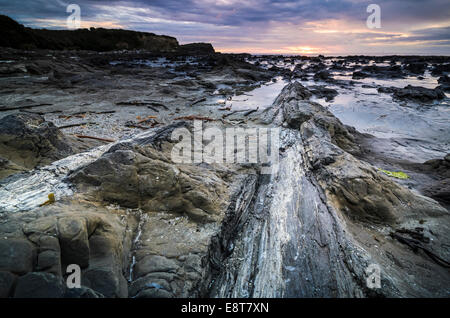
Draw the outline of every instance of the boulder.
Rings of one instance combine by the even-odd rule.
[[[445,92],[450,92],[450,77],[447,75],[443,76],[442,76],[438,79],[438,83],[441,84],[436,88],[440,89]]]
[[[65,157],[74,153],[75,149],[71,146],[70,142],[59,130],[53,123],[48,122],[40,115],[25,113],[19,113],[6,116],[0,119],[0,157],[4,158],[3,161],[8,160],[8,165],[25,169],[30,169],[41,164],[47,164],[51,162]],[[0,177],[5,177],[5,173],[0,173]]]
[[[62,276],[62,272],[61,251],[59,242],[58,238],[53,236],[47,235],[42,235],[37,242],[39,249],[39,253],[37,259],[37,271],[43,271],[54,274],[56,276]]]
[[[64,293],[64,298],[104,298],[104,295],[89,288],[84,286],[79,287],[81,288],[67,288],[65,294]]]
[[[13,274],[9,272],[4,271],[0,271],[0,298],[6,298],[12,296],[13,289],[17,278],[16,275]]]
[[[190,165],[174,164],[171,159],[170,143],[165,140],[170,136],[159,136],[161,144],[166,141],[165,151],[161,152],[152,145],[139,142],[135,144],[125,143],[120,143],[114,146],[97,160],[72,173],[69,178],[78,188],[97,200],[115,203],[128,208],[140,208],[147,212],[156,211],[175,213],[188,216],[200,222],[213,222],[219,218],[220,207],[225,197],[225,182],[211,170],[205,168]],[[162,134],[167,133],[163,128]]]
[[[33,245],[24,239],[0,239],[0,271],[8,271],[20,275],[30,272],[33,270],[34,249]]]
[[[132,297],[136,296],[138,293],[146,289],[150,289],[152,288],[156,289],[163,290],[170,293],[172,291],[170,286],[168,282],[166,280],[153,277],[151,274],[137,279],[130,285],[129,292],[129,296]]]
[[[111,270],[111,268],[97,268],[85,270],[82,275],[82,284],[90,288],[96,292],[101,294],[108,298],[124,298],[128,297],[127,283],[120,270],[120,271]]]
[[[400,100],[410,100],[425,103],[443,99],[446,97],[444,93],[440,88],[431,89],[409,85],[403,88],[391,87],[385,88],[387,87],[382,87],[378,88],[378,92],[387,93],[392,93],[394,98]]]
[[[63,298],[65,291],[65,287],[61,279],[54,275],[49,273],[37,272],[32,272],[20,277],[19,277],[17,281],[17,285],[14,294],[14,298]]]
[[[329,71],[325,70],[324,70],[317,72],[314,76],[314,80],[316,81],[320,80],[325,81],[327,81],[331,79],[331,75]]]
[[[80,217],[67,217],[58,219],[59,241],[61,246],[62,260],[63,264],[76,264],[83,268],[89,267],[89,250],[88,233],[85,219]]]
[[[450,72],[450,63],[441,63],[439,64],[434,64],[432,68],[431,72],[433,76],[437,76],[448,75]]]
[[[326,101],[330,101],[334,99],[338,94],[338,93],[335,89],[324,87],[326,86],[311,86],[307,88],[311,91],[312,95],[313,93],[316,97],[321,98],[325,98]]]
[[[162,256],[156,255],[150,255],[145,257],[141,260],[137,262],[134,277],[138,278],[150,273],[157,272],[165,272],[169,273],[174,272],[180,267],[176,261],[167,258]]]
[[[447,204],[450,204],[450,154],[447,154],[444,158],[440,159],[433,159],[425,162],[424,165],[433,172],[436,176],[435,180],[432,185],[425,188],[423,190],[425,194],[439,201],[444,202]]]
[[[108,297],[127,297],[127,284],[123,276],[124,266],[126,252],[122,241],[125,229],[119,224],[118,220],[101,209],[97,210],[91,206],[68,206],[62,203],[56,203],[50,206],[43,208],[45,217],[41,217],[23,226],[23,231],[29,240],[35,243],[39,249],[37,269],[41,272],[52,273],[55,277],[65,275],[67,266],[71,264],[79,265],[82,270],[81,275],[82,285],[93,290],[100,295]],[[90,292],[86,291],[82,293],[71,293],[72,297],[93,296]],[[78,210],[89,211],[89,213],[73,212]]]

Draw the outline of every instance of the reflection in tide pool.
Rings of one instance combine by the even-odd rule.
[[[421,77],[415,76],[410,76],[400,79],[385,79],[369,78],[352,80],[352,72],[332,72],[334,80],[341,80],[337,84],[311,80],[305,81],[297,80],[305,86],[321,85],[338,90],[339,95],[329,102],[324,99],[313,98],[310,100],[318,102],[325,106],[346,125],[355,127],[358,131],[371,134],[379,138],[394,138],[399,145],[399,151],[406,153],[410,152],[416,159],[425,160],[444,157],[450,150],[450,106],[449,99],[428,104],[421,104],[410,101],[395,101],[390,94],[378,93],[377,86],[392,87],[419,86],[432,89],[438,86],[437,77],[433,77],[428,70]],[[270,106],[282,89],[289,82],[279,77],[276,82],[261,86],[245,95],[235,96],[230,101],[226,101],[226,105],[234,110],[259,108],[261,110]],[[282,65],[278,62],[277,67],[284,67],[292,70],[297,61],[291,64]],[[270,63],[259,62],[270,67]]]
[[[283,77],[276,77],[276,82],[268,83],[264,84],[257,88],[243,95],[235,96],[230,100],[226,101],[225,107],[231,107],[231,110],[235,110],[254,109],[259,108],[260,111],[268,107],[270,107],[283,88],[289,83],[281,78]]]
[[[426,154],[425,159],[440,158],[450,151],[450,105],[448,99],[430,104],[420,104],[409,101],[398,102],[393,100],[390,94],[379,93],[373,88],[363,88],[361,84],[357,84],[350,89],[334,88],[338,90],[339,94],[333,101],[327,102],[322,99],[317,101],[327,106],[331,112],[345,124],[354,127],[360,132],[368,133],[380,138],[389,138],[412,139],[416,141],[414,147],[420,147]],[[403,83],[400,87],[412,84],[403,78]],[[390,82],[394,85],[400,80]]]

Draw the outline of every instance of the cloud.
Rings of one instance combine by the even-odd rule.
[[[65,10],[70,1],[81,6],[83,27],[95,26],[120,27],[175,36],[182,43],[202,41],[210,42],[221,51],[248,51],[252,53],[291,53],[300,52],[325,53],[409,53],[450,54],[449,38],[450,24],[450,2],[446,0],[376,0],[381,8],[382,29],[369,30],[366,26],[367,13],[365,8],[373,1],[343,0],[166,0],[114,0],[110,1],[94,0],[23,0],[19,2],[7,0],[0,0],[0,12],[8,15],[26,25],[36,27],[63,28],[68,14]]]

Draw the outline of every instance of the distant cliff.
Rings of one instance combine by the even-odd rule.
[[[188,55],[196,55],[211,54],[215,53],[215,51],[213,47],[210,43],[192,43],[188,44],[182,45],[179,48],[178,52],[181,54]]]
[[[157,53],[172,53],[196,52],[196,54],[207,54],[214,53],[214,50],[210,44],[200,44],[200,48],[196,50],[195,47],[199,44],[190,44],[187,48],[180,46],[176,38],[162,35],[157,35],[152,33],[115,29],[92,28],[88,29],[68,30],[58,30],[36,29],[25,27],[7,16],[0,15],[0,47],[8,47],[20,49],[81,50],[104,51],[108,51],[124,49],[130,50],[141,49]]]

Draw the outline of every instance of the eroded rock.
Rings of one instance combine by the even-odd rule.
[[[32,271],[33,267],[34,254],[35,252],[33,245],[29,242],[25,240],[21,239],[0,239],[0,271],[7,271],[21,275],[26,273]]]
[[[1,160],[0,165],[6,168],[1,170],[0,175],[0,179],[14,173],[31,169],[39,165],[44,165],[78,152],[89,147],[89,143],[84,145],[66,136],[51,122],[46,122],[42,116],[34,114],[24,113],[20,113],[6,116],[0,119],[0,154]]]
[[[65,288],[60,278],[57,277],[49,273],[36,272],[32,272],[20,277],[19,277],[17,281],[17,285],[14,294],[14,298],[62,298],[64,294]]]
[[[326,86],[313,86],[309,87],[309,89],[312,93],[313,94],[319,98],[325,98],[325,99],[327,102],[332,100],[338,95],[338,91],[335,90],[335,89],[324,87]]]
[[[430,89],[427,88],[408,85],[407,87],[401,88],[392,87],[388,88],[384,87],[379,87],[377,91],[384,93],[392,93],[394,98],[400,100],[411,100],[425,103],[443,99],[445,98],[445,94],[443,92],[440,88]]]
[[[358,71],[353,72],[352,79],[362,79],[370,77],[381,78],[403,78],[404,74],[400,65],[386,66],[382,66],[372,65],[370,66],[364,66]]]
[[[71,181],[76,184],[78,188],[89,193],[97,199],[108,202],[115,203],[131,208],[140,208],[145,211],[161,211],[188,215],[190,217],[201,222],[215,221],[220,219],[220,206],[224,203],[226,184],[219,176],[209,169],[198,166],[173,164],[170,155],[171,143],[166,141],[162,151],[155,149],[154,145],[139,144],[128,144],[124,143],[116,145],[96,161],[84,167],[70,176]]]

